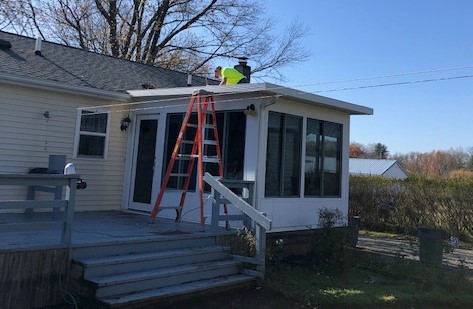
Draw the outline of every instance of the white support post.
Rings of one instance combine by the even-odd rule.
[[[256,257],[258,260],[257,270],[260,274],[261,278],[264,278],[265,272],[265,262],[266,240],[266,229],[260,225],[258,224],[257,223],[255,231],[256,243]]]
[[[63,245],[69,247],[71,243],[72,230],[72,226],[74,214],[75,203],[77,184],[77,178],[70,178],[69,183],[66,188],[65,199],[67,201],[67,205],[65,208],[65,215],[61,241]]]

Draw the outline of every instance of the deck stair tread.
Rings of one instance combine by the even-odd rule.
[[[99,306],[112,307],[130,307],[137,308],[142,305],[158,303],[177,297],[190,294],[211,293],[218,290],[235,288],[239,286],[256,283],[257,277],[251,273],[243,271],[244,265],[241,260],[234,258],[229,247],[219,244],[216,238],[220,235],[230,235],[235,231],[196,233],[188,234],[180,230],[176,230],[169,233],[153,237],[120,240],[90,245],[86,244],[73,248],[73,262],[71,266],[71,288],[75,293]]]
[[[87,279],[87,280],[95,283],[99,287],[103,287],[133,282],[137,281],[150,280],[163,277],[180,275],[181,274],[187,274],[199,271],[209,271],[215,269],[232,267],[236,267],[239,263],[229,258],[228,260],[216,261],[191,264],[151,269],[143,271],[136,271],[128,273],[94,277]]]
[[[117,255],[94,258],[86,258],[75,260],[75,262],[84,266],[85,267],[95,267],[112,264],[116,264],[136,262],[158,259],[163,258],[169,258],[181,256],[191,256],[209,253],[225,252],[229,250],[228,248],[220,246],[213,245],[213,246],[198,247],[190,248],[184,248],[173,250],[160,251],[156,252],[135,253],[124,255]]]
[[[158,236],[158,237],[121,240],[95,244],[86,244],[73,248],[73,259],[76,260],[92,259],[110,256],[127,255],[132,254],[152,252],[172,250],[182,248],[197,248],[215,245],[215,234],[207,233],[204,235],[197,235],[191,234]]]
[[[243,274],[226,276],[203,280],[195,281],[182,284],[153,289],[137,292],[101,298],[99,298],[100,301],[113,307],[136,302],[143,302],[148,300],[168,298],[200,292],[202,291],[247,283],[254,282],[255,278],[251,276]]]

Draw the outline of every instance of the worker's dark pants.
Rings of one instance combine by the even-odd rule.
[[[240,84],[249,83],[248,79],[246,78],[244,78],[240,80],[237,84]]]

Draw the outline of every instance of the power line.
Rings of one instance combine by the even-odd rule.
[[[430,82],[451,80],[471,78],[473,77],[473,75],[464,75],[460,76],[446,77],[409,81],[399,82],[378,84],[352,87],[348,87],[314,91],[301,91],[293,94],[316,94],[328,92],[334,92],[384,87],[390,86],[414,84]],[[131,107],[137,105],[157,103],[190,99],[192,95],[187,95],[179,97],[136,102],[122,103],[88,107],[80,107],[76,109],[80,110],[101,109],[109,107],[127,106]],[[122,110],[112,111],[115,112],[125,112],[163,109],[173,107],[187,106],[189,104],[185,103],[186,104],[176,104],[161,106],[156,106],[136,108],[130,108]],[[228,99],[215,101],[215,103],[219,103],[232,102],[253,99],[262,99],[283,96],[279,94],[273,94],[275,95],[257,96]],[[224,96],[242,93],[238,91],[218,94],[214,94],[214,96]],[[279,86],[263,89],[267,91],[289,88],[285,86]],[[246,85],[242,84],[239,89],[244,90]],[[246,86],[247,90],[252,88]]]
[[[451,67],[407,72],[373,76],[339,80],[296,85],[288,86],[279,86],[265,89],[268,90],[274,90],[291,87],[291,88],[315,86],[322,85],[357,81],[396,77],[420,74],[429,73],[441,72],[464,69],[469,69],[473,68],[473,65],[467,65],[465,66]],[[146,104],[169,101],[174,101],[186,99],[190,99],[192,95],[190,95],[171,98],[147,101],[121,103],[89,107],[77,108],[80,109],[87,109],[102,108],[122,106],[131,106],[135,105]],[[431,80],[393,83],[386,84],[364,86],[356,87],[349,87],[337,89],[314,91],[310,92],[310,91],[301,92],[300,94],[305,93],[317,93],[341,91],[370,88],[395,85],[433,81],[441,80],[443,79],[435,79]],[[231,92],[219,94],[214,94],[214,96],[219,96],[237,94],[241,92],[235,91],[236,92]],[[246,84],[240,84],[239,89],[245,90]],[[456,79],[462,77],[455,77],[453,78],[446,78],[449,79]]]
[[[331,84],[347,82],[378,79],[385,78],[398,77],[411,75],[415,75],[429,73],[445,72],[448,71],[464,69],[469,69],[473,68],[473,65],[464,66],[445,68],[431,69],[427,70],[415,71],[400,73],[389,74],[383,75],[378,75],[365,77],[361,77],[349,79],[345,79],[332,81],[326,81],[303,85],[297,85],[293,87],[309,86],[313,86]]]
[[[365,86],[351,87],[339,88],[337,89],[323,90],[311,92],[312,93],[320,93],[329,92],[344,91],[349,90],[364,89],[382,87],[400,85],[404,85],[422,83],[438,81],[452,80],[459,79],[472,78],[473,76],[473,75],[463,75],[465,76],[444,77],[442,78],[428,79],[412,81],[398,82],[392,83],[378,84]]]

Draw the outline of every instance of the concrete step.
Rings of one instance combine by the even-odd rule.
[[[107,242],[81,245],[73,248],[73,259],[78,260],[85,258],[95,258],[119,255],[126,255],[134,253],[141,253],[161,251],[183,248],[192,248],[213,245],[215,244],[215,236],[209,233],[204,235],[200,234],[196,234],[169,236],[161,236],[150,238],[134,238],[123,240]]]
[[[168,267],[172,266],[196,263],[214,260],[222,260],[229,257],[229,248],[215,245],[202,247],[178,249],[172,250],[122,255],[75,260],[71,272],[71,276],[76,279],[85,279],[102,276],[125,273],[136,271],[141,271],[158,267]]]
[[[95,297],[100,298],[130,293],[168,286],[218,277],[238,274],[239,270],[239,263],[230,259],[221,261],[214,261],[184,265],[169,267],[158,268],[121,274],[106,276],[94,277],[87,280],[95,291]]]
[[[137,308],[141,305],[150,304],[161,301],[170,299],[184,295],[191,295],[218,289],[218,290],[231,288],[245,284],[250,284],[256,281],[254,277],[242,274],[235,275],[231,275],[191,282],[159,288],[151,289],[143,291],[100,298],[97,300],[110,307],[114,307],[131,306]]]

